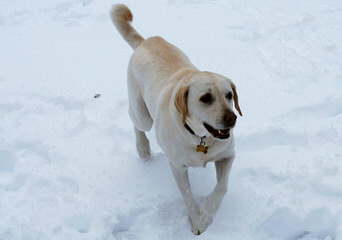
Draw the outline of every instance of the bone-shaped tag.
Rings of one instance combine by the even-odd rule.
[[[208,150],[208,147],[203,145],[197,145],[196,152],[202,152],[203,154],[207,154]]]

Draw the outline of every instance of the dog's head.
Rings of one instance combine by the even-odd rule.
[[[228,139],[230,135],[230,131],[235,125],[237,117],[233,110],[233,104],[240,115],[243,116],[238,101],[238,97],[235,84],[231,80],[223,76],[209,72],[200,72],[192,77],[190,80],[180,86],[175,96],[175,105],[178,111],[182,114],[183,121],[184,123],[187,119],[198,124],[215,138],[222,140]]]

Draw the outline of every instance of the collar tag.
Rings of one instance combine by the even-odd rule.
[[[208,146],[206,146],[206,142],[205,144],[204,139],[206,136],[202,136],[204,137],[200,137],[200,143],[201,144],[197,145],[196,152],[202,152],[203,154],[207,154],[208,150]],[[187,123],[185,123],[184,126],[192,135],[197,136],[193,130],[191,129]]]
[[[206,137],[201,137],[201,141],[199,145],[197,145],[196,152],[202,152],[203,154],[207,154],[208,150],[208,148],[209,147],[205,146],[206,145],[203,139]]]

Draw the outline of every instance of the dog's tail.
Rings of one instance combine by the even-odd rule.
[[[127,6],[123,4],[114,4],[111,9],[110,14],[111,18],[115,26],[124,39],[133,49],[136,49],[145,39],[134,29],[130,23],[133,20],[133,16],[131,12]]]

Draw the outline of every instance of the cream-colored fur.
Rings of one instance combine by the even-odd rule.
[[[170,166],[181,194],[188,208],[193,233],[199,234],[206,230],[219,208],[221,202],[227,190],[229,173],[235,156],[233,130],[235,123],[236,116],[233,112],[233,99],[236,110],[242,115],[239,105],[235,86],[231,80],[218,74],[200,71],[194,66],[183,52],[160,37],[152,37],[145,40],[130,24],[133,18],[129,9],[124,4],[116,4],[111,11],[111,17],[114,24],[122,36],[134,50],[128,66],[128,80],[129,114],[135,128],[137,150],[140,157],[147,160],[150,156],[150,147],[145,132],[150,130],[154,124],[158,143],[169,160]],[[205,167],[208,162],[215,162],[217,177],[217,185],[201,206],[196,202],[191,191],[188,175],[188,167]],[[196,148],[203,136],[209,153],[196,152]],[[196,134],[191,134],[184,126],[185,122]],[[224,134],[220,131],[227,131],[222,139],[215,134]],[[204,125],[209,124],[216,132]],[[205,98],[206,94],[211,96]]]

